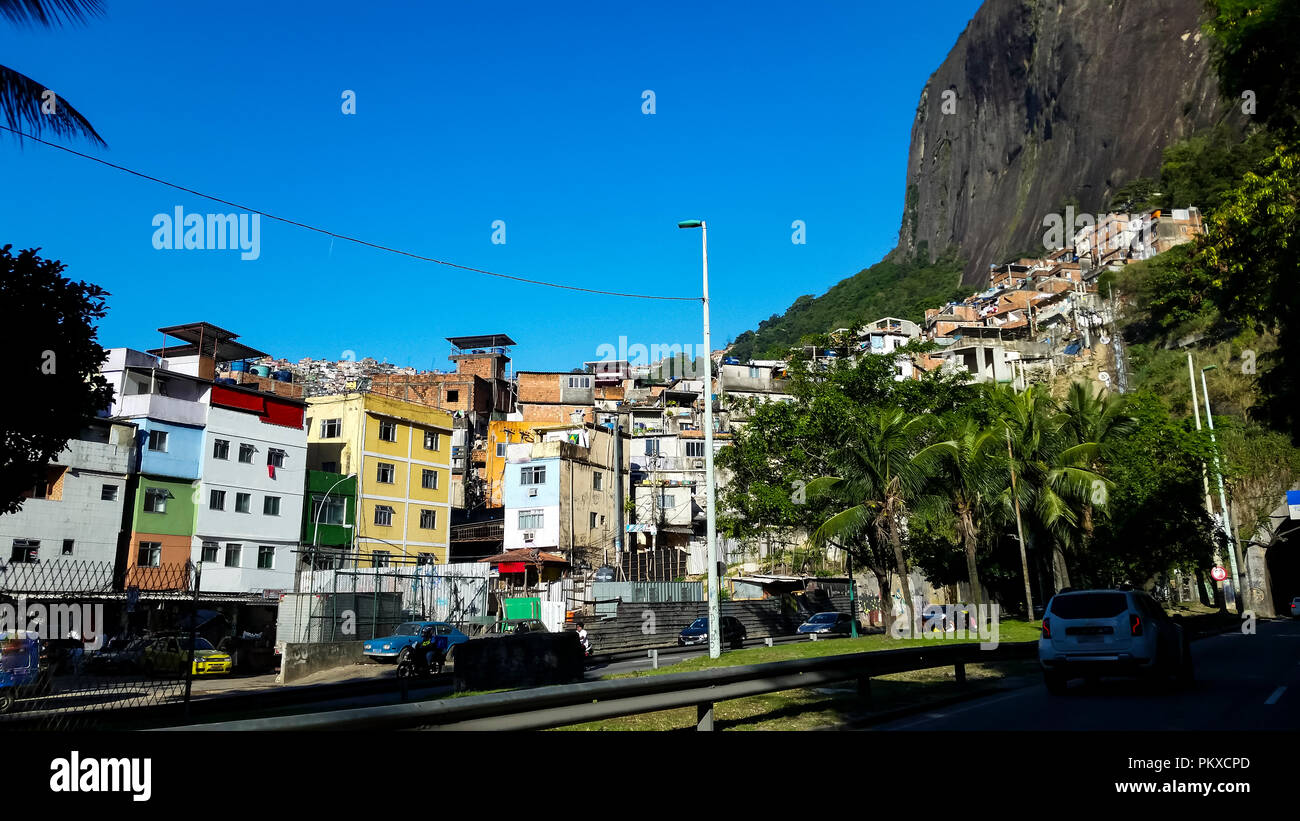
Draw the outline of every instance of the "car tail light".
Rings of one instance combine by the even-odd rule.
[[[1130,619],[1131,635],[1136,636],[1142,636],[1142,627],[1140,617],[1135,613],[1130,613]]]
[[[1051,636],[1050,623],[1048,618],[1044,618],[1042,622],[1041,628],[1042,632],[1042,637],[1050,640]]]

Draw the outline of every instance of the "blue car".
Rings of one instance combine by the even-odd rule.
[[[18,697],[27,697],[47,694],[51,688],[51,673],[47,659],[43,657],[41,643],[34,632],[9,631],[0,635],[0,713],[6,713],[12,710]]]
[[[449,657],[453,647],[469,640],[468,636],[451,625],[444,622],[424,621],[414,621],[400,624],[391,636],[363,641],[363,654],[373,659],[388,661],[396,661],[406,649],[417,642],[424,628],[430,626],[434,628],[434,636],[446,637]]]

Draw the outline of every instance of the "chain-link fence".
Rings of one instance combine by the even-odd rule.
[[[467,563],[444,565],[391,563],[385,566],[301,570],[296,593],[286,595],[281,599],[277,627],[277,640],[283,643],[316,643],[360,640],[392,635],[400,624],[412,621],[439,621],[449,623],[472,635],[479,626],[488,622],[489,566],[485,563]]]
[[[191,564],[138,567],[116,572],[112,564],[69,560],[0,564],[0,729],[19,726],[61,730],[132,724],[125,711],[170,705],[181,710],[188,704],[195,668],[191,646],[201,651],[210,646],[198,631],[197,608],[199,577]],[[202,672],[208,664],[201,659],[197,663]]]

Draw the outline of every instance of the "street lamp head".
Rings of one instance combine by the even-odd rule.
[[[678,228],[695,228],[702,227],[704,224],[703,220],[684,220],[678,222]]]
[[[1202,369],[1203,372],[1213,370],[1217,368],[1217,365],[1210,365],[1203,368]]]

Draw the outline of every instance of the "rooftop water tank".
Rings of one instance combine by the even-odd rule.
[[[234,361],[230,363],[230,370],[236,372],[244,372],[248,370],[248,365],[246,361],[238,360],[240,361]]]
[[[263,365],[253,366],[253,373],[260,377],[269,377],[272,369],[268,366]]]

